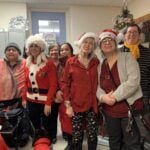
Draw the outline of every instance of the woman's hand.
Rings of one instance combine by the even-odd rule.
[[[115,98],[112,94],[113,94],[113,91],[109,92],[109,93],[104,95],[102,98],[102,103],[104,103],[111,106],[115,104],[116,103],[116,99]]]
[[[58,90],[56,94],[56,98],[55,102],[57,103],[61,103],[63,100],[63,92],[60,90]]]
[[[68,106],[67,108],[66,106],[66,113],[69,117],[73,117],[74,115],[73,109],[72,106]]]
[[[22,103],[23,108],[25,108],[26,110],[27,105],[27,101],[23,100]]]
[[[51,111],[51,106],[47,105],[45,105],[44,108],[44,112],[45,116],[46,116],[50,115]]]

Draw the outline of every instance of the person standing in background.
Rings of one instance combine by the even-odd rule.
[[[63,102],[64,98],[63,97],[63,93],[61,87],[62,89],[62,78],[64,70],[66,63],[67,59],[73,56],[73,48],[70,43],[66,42],[60,45],[60,53],[59,60],[60,64],[58,72],[59,83],[59,87],[57,91],[56,98],[57,96],[57,101],[61,103],[59,109],[59,115],[61,127],[63,137],[67,142],[67,146],[63,149],[66,150],[71,150],[72,142],[72,127],[71,120],[66,113],[66,109]]]
[[[141,30],[137,24],[130,24],[127,28],[124,33],[124,45],[119,49],[123,52],[131,52],[132,56],[136,59],[139,64],[140,68],[141,76],[141,84],[143,95],[143,97],[145,105],[150,105],[150,49],[145,47],[140,44],[140,38]]]
[[[55,99],[52,104],[50,121],[49,130],[52,143],[55,144],[57,140],[57,129],[58,125],[57,123],[58,119],[58,115],[60,102],[55,98]],[[53,44],[48,47],[48,51],[49,59],[51,59],[54,63],[56,67],[57,71],[57,76],[59,76],[59,73],[61,69],[60,61],[59,61],[60,45],[56,43],[57,44]]]
[[[120,51],[125,52],[130,52],[135,59],[136,59],[139,64],[140,68],[141,82],[140,82],[142,89],[143,94],[144,108],[143,110],[149,112],[150,110],[150,48],[147,48],[141,45],[141,41],[140,37],[141,31],[140,27],[136,24],[131,24],[130,23],[124,32],[124,43],[122,47],[121,46]],[[141,137],[141,144],[144,148],[145,137],[147,133],[143,131]]]
[[[23,94],[23,98],[22,103],[23,107],[27,108],[28,112],[29,112],[29,116],[32,122],[35,129],[35,142],[40,135],[45,136],[49,139],[50,139],[49,127],[49,123],[51,110],[51,106],[54,100],[57,88],[57,75],[56,68],[53,62],[47,58],[47,57],[44,52],[45,48],[46,50],[46,45],[47,45],[45,41],[40,35],[36,34],[34,35],[29,36],[26,42],[26,47],[29,53],[29,55],[25,62],[27,62],[26,75],[25,90]],[[41,132],[41,128],[42,130],[44,127],[44,132]]]
[[[95,48],[96,50],[97,42],[97,36],[92,32],[88,32],[83,34],[76,44],[78,45],[79,49],[79,54],[72,57],[67,60],[63,75],[62,82],[62,88],[64,99],[64,104],[66,107],[66,114],[71,118],[73,131],[72,132],[72,146],[71,150],[82,150],[82,146],[84,131],[84,129],[86,129],[88,142],[88,150],[96,150],[97,146],[97,135],[98,123],[97,114],[98,108],[96,96],[97,82],[97,75],[98,77],[97,71],[97,67],[99,62],[95,54],[94,53]],[[86,127],[84,126],[86,123]]]
[[[136,60],[132,57],[130,53],[123,53],[118,50],[117,46],[117,42],[116,40],[117,34],[114,30],[110,29],[105,29],[99,36],[99,45],[102,55],[102,63],[98,67],[98,74],[99,74],[98,78],[99,84],[97,90],[97,97],[102,107],[105,117],[106,125],[109,137],[109,144],[110,150],[120,150],[124,149],[127,150],[141,150],[140,139],[140,135],[138,131],[137,127],[134,123],[130,126],[132,129],[132,133],[126,129],[130,125],[128,113],[128,106],[126,100],[132,108],[136,110],[141,110],[143,107],[142,95],[143,96],[140,84],[140,73],[139,66]]]

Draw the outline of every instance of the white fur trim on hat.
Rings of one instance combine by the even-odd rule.
[[[35,44],[39,46],[43,52],[46,48],[47,44],[43,37],[39,34],[36,34],[34,35],[29,36],[26,42],[26,47],[28,52],[29,50],[29,48],[31,44]]]
[[[107,29],[103,31],[99,36],[99,44],[103,39],[107,38],[111,38],[115,40],[116,42],[117,37],[117,33],[114,31],[110,29]]]
[[[82,42],[87,38],[94,38],[95,42],[96,46],[97,45],[98,39],[97,35],[95,33],[91,32],[89,32],[82,34],[82,35],[79,40],[74,42],[74,43],[76,46],[80,46],[82,44],[80,43],[84,43]]]

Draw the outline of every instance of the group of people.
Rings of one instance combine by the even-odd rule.
[[[130,24],[127,28],[124,34],[124,42],[123,47],[118,48],[117,41],[117,32],[111,29],[106,29],[102,31],[98,37],[95,33],[91,32],[84,33],[76,43],[78,50],[78,54],[73,55],[73,49],[70,43],[56,44],[48,46],[48,56],[45,51],[46,47],[46,41],[38,34],[29,36],[26,42],[25,49],[28,55],[26,60],[20,58],[21,52],[16,43],[10,43],[5,50],[5,57],[0,60],[0,86],[3,91],[0,95],[0,100],[5,101],[18,98],[22,98],[22,105],[27,111],[30,119],[35,129],[35,142],[42,129],[42,135],[48,138],[52,143],[56,143],[57,139],[57,119],[59,114],[63,138],[68,142],[67,147],[63,150],[82,150],[82,146],[85,129],[86,131],[88,150],[97,150],[97,139],[99,124],[98,115],[99,107],[97,106],[101,105],[105,117],[107,130],[109,137],[109,144],[110,150],[142,150],[142,144],[140,140],[140,135],[135,124],[132,124],[132,134],[126,130],[128,123],[128,104],[135,110],[142,110],[145,104],[149,105],[150,93],[150,49],[143,47],[140,43],[140,35],[141,31],[137,24]],[[97,46],[99,47],[100,55],[102,55],[97,57],[95,53]]]

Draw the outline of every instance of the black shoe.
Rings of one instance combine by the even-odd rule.
[[[65,146],[64,150],[72,150],[72,143],[68,143],[66,147]]]
[[[52,144],[56,144],[57,140],[57,138],[53,138],[52,140]]]
[[[27,146],[27,144],[29,140],[29,135],[26,133],[24,133],[21,137],[19,142],[19,146],[22,147],[24,147],[26,144]]]
[[[68,141],[68,134],[64,132],[63,133],[62,135],[64,140],[67,141]]]

